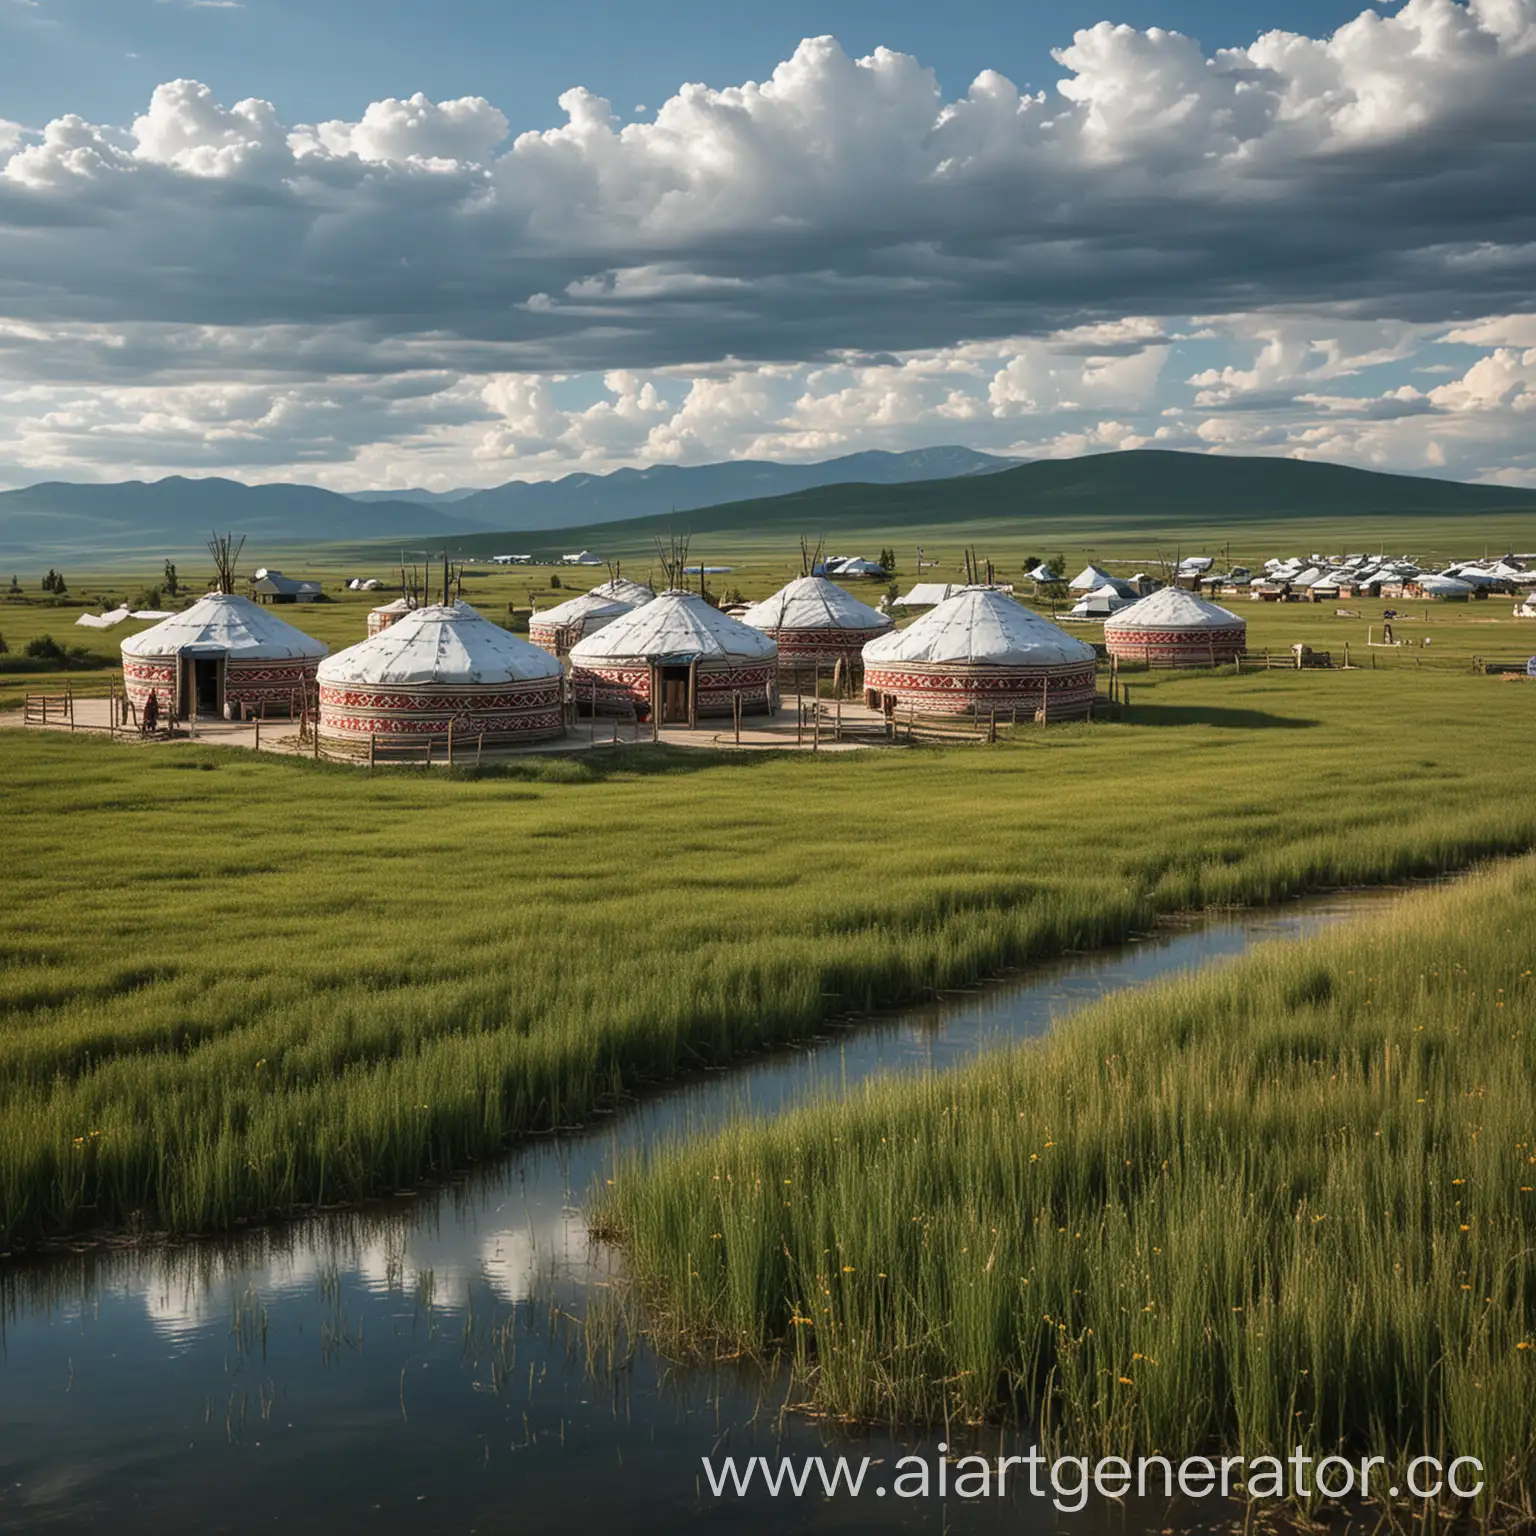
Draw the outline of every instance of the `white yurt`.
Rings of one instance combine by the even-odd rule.
[[[862,666],[862,648],[867,642],[890,631],[893,620],[858,600],[836,583],[820,576],[801,576],[742,614],[741,622],[764,633],[777,641],[781,666],[835,664],[841,660],[849,667]]]
[[[319,663],[328,653],[328,647],[244,596],[212,592],[186,609],[121,642],[126,695],[139,711],[154,692],[164,717],[203,716],[248,717],[297,713],[313,685]]]
[[[1044,708],[1047,720],[1089,716],[1095,695],[1095,650],[1008,596],[993,589],[973,589],[949,599],[906,628],[870,642],[863,651],[865,697],[872,707],[914,706],[926,711],[1015,710],[1032,715]]]
[[[589,592],[570,599],[550,609],[534,613],[530,619],[529,638],[531,642],[558,657],[566,654],[581,639],[632,610],[633,605],[626,601]]]
[[[610,580],[591,589],[589,596],[615,599],[635,608],[655,600],[656,594],[652,586],[617,575]]]
[[[414,609],[416,605],[412,600],[403,596],[388,603],[379,606],[370,611],[367,624],[367,631],[370,636],[377,634]]]
[[[1246,622],[1241,617],[1187,590],[1170,585],[1120,610],[1105,622],[1104,631],[1108,655],[1157,667],[1195,667],[1231,663],[1246,647]]]
[[[563,680],[561,665],[552,655],[490,622],[468,604],[428,605],[407,613],[383,631],[331,657],[319,669],[319,727],[322,738],[359,742],[378,736],[396,744],[446,737],[451,727],[456,739],[504,743],[537,741],[559,737],[564,731]]]
[[[580,641],[570,652],[571,676],[577,708],[592,707],[599,713],[636,711],[640,718],[650,718],[654,702],[659,703],[661,723],[692,723],[702,717],[732,715],[737,696],[745,714],[774,713],[778,707],[778,646],[771,637],[718,611],[695,592],[672,590],[622,616]]]

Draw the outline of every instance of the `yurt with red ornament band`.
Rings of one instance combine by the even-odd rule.
[[[1107,654],[1121,661],[1142,663],[1155,668],[1191,668],[1230,664],[1246,649],[1246,623],[1240,616],[1185,589],[1168,586],[1120,610],[1105,621],[1104,632]]]
[[[152,692],[164,718],[214,717],[237,718],[298,714],[313,689],[317,669],[329,647],[274,615],[271,610],[241,596],[216,591],[121,643],[125,691],[134,708],[141,712]]]
[[[890,710],[908,707],[927,712],[1013,712],[1022,717],[1064,720],[1091,716],[1096,690],[1096,652],[1092,648],[995,588],[974,588],[947,599],[908,627],[867,643],[863,650],[865,696],[870,706]]]
[[[632,610],[632,604],[618,599],[586,592],[554,607],[532,615],[529,626],[529,641],[556,656],[564,656],[579,641]]]
[[[778,647],[773,638],[720,612],[696,592],[669,590],[582,639],[569,653],[574,700],[578,709],[590,708],[599,714],[630,713],[647,720],[658,710],[660,723],[692,724],[705,717],[730,717],[738,706],[745,715],[771,714],[779,708]]]
[[[466,603],[415,608],[381,632],[329,658],[318,670],[320,738],[345,746],[375,738],[397,745],[448,738],[492,744],[523,744],[558,738],[565,730],[564,683],[561,663],[546,651],[498,627]]]
[[[741,622],[773,638],[778,645],[781,666],[836,664],[839,660],[852,667],[861,667],[863,646],[892,629],[892,619],[863,603],[833,581],[814,575],[799,577],[741,615]]]

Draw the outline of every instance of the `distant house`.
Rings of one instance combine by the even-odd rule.
[[[311,603],[320,601],[323,596],[321,582],[287,578],[280,570],[264,568],[256,572],[251,585],[253,596],[262,604]]]

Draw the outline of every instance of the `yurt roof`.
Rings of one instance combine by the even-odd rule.
[[[631,610],[582,640],[569,653],[574,664],[598,664],[654,658],[765,660],[777,655],[776,641],[714,608],[696,593],[674,590],[661,593],[655,601]]]
[[[413,611],[415,604],[409,599],[403,596],[390,602],[377,606],[371,611],[375,613],[405,613]]]
[[[542,625],[550,624],[561,625],[601,616],[615,618],[632,610],[634,604],[615,598],[590,592],[574,597],[550,609],[538,611],[533,614],[533,621]]]
[[[1470,593],[1474,588],[1472,583],[1458,578],[1436,575],[1423,575],[1416,580],[1422,590],[1430,592],[1438,592],[1443,594]]]
[[[1090,563],[1067,585],[1073,590],[1091,590],[1101,586],[1111,578],[1109,573]]]
[[[496,684],[561,676],[562,668],[554,656],[490,622],[468,604],[460,602],[451,606],[431,605],[415,609],[379,633],[340,652],[321,665],[318,675],[322,683],[406,686],[429,685]]]
[[[1055,665],[1093,660],[1094,649],[999,591],[982,589],[964,592],[943,602],[907,628],[868,642],[862,652],[867,663],[968,663],[988,665]]]
[[[589,595],[617,599],[635,608],[655,600],[656,592],[648,584],[637,582],[620,575],[591,589]]]
[[[1166,587],[1120,610],[1106,625],[1106,632],[1118,628],[1159,630],[1224,629],[1245,623],[1238,615],[1187,590],[1175,587]]]
[[[741,622],[758,629],[820,630],[887,629],[892,622],[888,617],[860,601],[834,582],[818,576],[803,576],[790,582],[768,598],[748,609],[741,617]]]
[[[120,649],[127,655],[145,657],[172,655],[184,651],[223,652],[240,659],[259,660],[317,659],[328,655],[328,646],[274,615],[270,610],[238,594],[209,593],[188,608],[123,641]]]

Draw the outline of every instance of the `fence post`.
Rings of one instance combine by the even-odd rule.
[[[261,729],[262,721],[259,715],[255,722],[254,750],[259,754],[261,747]]]
[[[482,758],[484,735],[483,730],[477,738],[475,765],[477,769],[480,767]]]
[[[369,736],[369,742],[368,765],[370,773],[374,770],[376,759],[376,734],[370,731]]]
[[[454,765],[454,724],[451,719],[448,724],[447,735],[447,765],[451,770]]]

